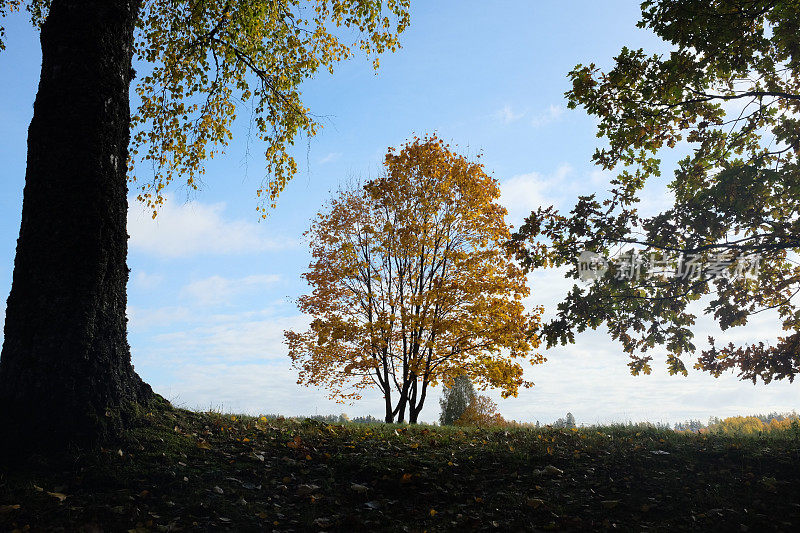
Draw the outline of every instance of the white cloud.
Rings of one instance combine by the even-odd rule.
[[[275,284],[282,279],[277,275],[253,275],[236,279],[225,278],[220,276],[214,276],[193,282],[185,286],[181,291],[181,296],[191,298],[196,304],[204,306],[224,304],[230,304],[233,297]]]
[[[164,277],[159,274],[152,274],[142,271],[137,271],[134,275],[131,281],[132,288],[143,291],[151,291],[158,287],[163,281]]]
[[[191,310],[187,307],[171,306],[154,309],[144,309],[134,306],[128,306],[126,313],[129,320],[129,329],[131,332],[138,331],[144,331],[154,327],[166,326],[186,321],[190,319],[193,315]]]
[[[519,112],[514,112],[512,105],[507,104],[502,108],[500,109],[493,114],[493,118],[502,122],[505,124],[509,124],[515,122],[520,119],[525,115],[525,111]]]
[[[269,308],[256,312],[248,311],[225,314],[211,314],[201,308],[167,308],[147,311],[146,315],[161,316],[184,309],[189,312],[180,312],[182,320],[172,324],[166,333],[154,332],[146,336],[139,352],[145,361],[171,361],[178,364],[202,362],[206,363],[263,362],[281,360],[288,361],[284,338],[284,330],[302,330],[308,326],[308,318],[300,314],[278,315],[275,308]],[[136,334],[143,330],[143,323],[134,323]]]
[[[548,109],[532,118],[531,123],[534,127],[542,127],[558,120],[564,113],[565,109],[563,106],[551,104]]]
[[[320,158],[319,164],[323,165],[329,163],[336,161],[340,159],[342,155],[342,153],[338,152],[331,152],[321,159]]]
[[[599,189],[606,190],[610,188],[610,181],[614,176],[613,171],[596,168],[589,173],[589,180],[592,186],[595,190]]]
[[[352,416],[361,416],[369,414],[383,418],[381,397],[375,392],[365,391],[364,398],[352,404],[343,404],[330,400],[326,391],[312,387],[302,387],[296,384],[297,372],[289,366],[288,360],[282,363],[262,364],[257,363],[233,364],[221,362],[208,365],[190,363],[180,367],[175,380],[161,383],[153,382],[154,389],[177,405],[189,408],[206,409],[212,408],[228,412],[251,414],[278,414],[286,416],[305,416],[319,414],[337,414],[345,412]],[[439,413],[432,413],[431,420]]]
[[[555,104],[550,105],[540,113],[531,116],[528,110],[515,110],[513,106],[509,104],[505,105],[492,114],[492,118],[504,124],[510,124],[518,121],[526,116],[530,116],[530,123],[535,128],[541,127],[557,121],[563,116],[565,109],[563,106]]]
[[[225,203],[205,204],[198,202],[188,202],[184,204],[178,204],[168,199],[155,220],[142,210],[133,208],[128,211],[128,230],[131,236],[129,244],[132,251],[168,258],[186,257],[197,255],[219,255],[242,254],[278,250],[296,247],[300,241],[284,238],[273,238],[267,226],[240,219],[228,219],[224,217]]]
[[[531,294],[522,301],[528,310],[540,306],[544,306],[545,313],[543,317],[547,320],[555,317],[557,303],[561,302],[576,283],[581,284],[578,280],[564,277],[569,268],[567,265],[559,268],[537,269],[527,275],[528,286],[531,287]]]
[[[717,378],[691,368],[693,359],[689,356],[683,358],[689,369],[689,377],[670,376],[666,370],[664,349],[658,348],[653,352],[653,372],[649,375],[631,376],[626,365],[628,359],[617,342],[611,340],[603,326],[598,330],[577,335],[575,345],[561,346],[545,351],[548,362],[530,368],[528,375],[536,384],[534,388],[521,392],[518,399],[499,402],[501,411],[508,417],[528,421],[542,420],[550,422],[570,411],[583,423],[639,421],[678,421],[693,417],[705,421],[711,416],[726,416],[774,411],[789,411],[797,408],[798,397],[795,383],[777,382],[767,385],[743,382],[731,373]],[[703,329],[697,329],[698,338],[702,338]]]
[[[559,206],[568,188],[566,183],[567,179],[574,171],[569,164],[561,164],[553,175],[543,175],[537,172],[533,172],[514,176],[500,183],[501,195],[500,202],[509,212],[509,221],[517,226],[533,211],[540,207],[547,207],[551,205]]]

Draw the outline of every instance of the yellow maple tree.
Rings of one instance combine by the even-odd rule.
[[[506,422],[497,410],[497,405],[490,397],[483,395],[476,395],[471,401],[465,410],[455,422],[455,426],[478,427],[496,427],[506,425]]]
[[[536,365],[545,359],[532,351],[540,345],[533,331],[540,321],[541,307],[527,311],[522,300],[530,294],[525,276],[503,245],[511,238],[504,207],[497,203],[500,193],[497,181],[485,173],[483,165],[458,154],[435,135],[412,139],[398,150],[388,149],[382,176],[336,194],[315,219],[306,234],[314,257],[304,276],[314,291],[298,299],[299,309],[311,318],[310,328],[303,332],[285,331],[290,356],[299,373],[299,383],[327,387],[335,399],[358,399],[364,389],[375,387],[384,395],[386,421],[417,421],[431,384],[451,384],[455,377],[465,372],[480,388],[499,387],[504,397],[517,395],[519,388],[533,385],[523,377],[522,359]]]

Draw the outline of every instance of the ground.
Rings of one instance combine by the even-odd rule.
[[[631,427],[568,430],[546,429],[463,429],[449,427],[345,424],[332,425],[306,420],[257,418],[167,409],[149,413],[118,445],[78,456],[69,465],[54,469],[32,460],[0,469],[0,530],[45,531],[302,531],[583,530],[587,529],[654,530],[689,529],[739,531],[789,530],[800,526],[800,431],[745,437],[705,436]]]

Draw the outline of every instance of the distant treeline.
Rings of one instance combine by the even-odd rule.
[[[682,432],[741,435],[789,429],[795,426],[800,432],[800,416],[797,412],[783,413],[773,412],[765,415],[739,416],[723,418],[711,417],[707,423],[694,419],[672,425],[664,422],[633,422],[595,425],[577,424],[574,416],[570,413],[550,424],[541,425],[539,421],[533,423],[495,418],[496,423],[482,423],[476,425],[486,426],[530,428],[550,427],[560,429],[570,429],[580,427],[587,429],[609,427],[622,427]],[[309,419],[317,422],[329,424],[378,424],[384,421],[371,415],[361,416],[351,418],[346,413],[336,414],[290,417],[274,414],[262,415],[268,419],[294,418],[300,420]],[[421,423],[421,425],[437,425],[431,424]]]
[[[741,435],[742,434],[752,434],[777,430],[784,430],[796,426],[800,431],[800,416],[796,412],[786,413],[773,412],[765,415],[761,414],[748,416],[737,416],[724,418],[712,417],[707,425],[698,420],[691,420],[673,425],[675,431],[702,433]]]
[[[331,414],[327,415],[314,415],[294,417],[285,417],[281,415],[273,414],[262,415],[269,420],[288,418],[307,419],[329,424],[338,424],[353,423],[370,424],[381,423],[384,421],[370,415],[362,416],[351,418],[345,413],[341,413],[340,415],[335,415]]]

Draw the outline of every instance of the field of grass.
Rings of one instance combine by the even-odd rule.
[[[55,470],[34,464],[5,466],[0,472],[0,530],[41,531],[310,531],[583,530],[587,529],[764,531],[800,529],[800,435],[793,431],[736,438],[621,427],[570,430],[540,429],[464,429],[449,427],[346,424],[329,425],[309,420],[277,420],[168,409],[151,413],[118,446],[75,458],[70,464]]]

